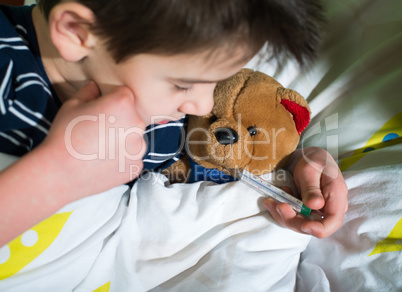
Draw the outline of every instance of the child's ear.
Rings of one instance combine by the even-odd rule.
[[[95,22],[95,17],[92,11],[87,7],[77,3],[71,2],[57,5],[51,10],[49,17],[49,24],[50,36],[61,57],[67,61],[74,62],[80,61],[87,56],[96,43],[96,37],[90,32],[90,26]]]

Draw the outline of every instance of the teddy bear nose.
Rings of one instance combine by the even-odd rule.
[[[220,144],[225,145],[233,144],[237,142],[239,137],[236,131],[230,128],[219,128],[215,130],[215,136],[217,140]]]

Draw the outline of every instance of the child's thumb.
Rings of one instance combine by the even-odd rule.
[[[322,193],[321,186],[321,177],[322,173],[315,168],[315,167],[310,164],[306,164],[304,169],[302,175],[295,176],[295,182],[299,189],[302,199],[306,206],[312,209],[320,209],[324,206],[325,202],[324,197]]]
[[[98,98],[100,94],[100,91],[97,85],[94,81],[89,81],[86,85],[79,89],[77,93],[75,94],[73,98],[75,98],[82,102],[88,102],[94,100]]]

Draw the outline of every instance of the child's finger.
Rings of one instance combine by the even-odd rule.
[[[291,188],[287,186],[284,186],[280,188],[282,189],[282,190],[290,194],[291,195],[293,195],[292,189]]]
[[[323,238],[327,237],[333,233],[338,229],[339,229],[342,224],[342,218],[340,218],[335,214],[329,214],[325,213],[325,218],[322,222],[314,221],[307,221],[301,226],[301,230],[305,233],[312,235],[318,238]]]
[[[319,224],[311,225],[310,228],[314,236],[321,238],[325,237],[331,234],[341,227],[344,215],[347,209],[347,190],[346,186],[342,180],[338,179],[332,180],[332,178],[330,182],[325,184],[323,188],[323,193],[326,199],[325,208],[324,207],[325,218],[322,222],[322,225]]]
[[[306,163],[303,170],[303,177],[299,178],[299,177],[295,178],[296,185],[299,187],[302,200],[308,208],[318,210],[324,207],[325,201],[321,188],[321,177],[322,173],[312,166]]]
[[[297,232],[303,232],[302,227],[309,220],[296,213],[288,204],[280,203],[272,199],[268,198],[263,201],[264,206],[269,212],[275,221],[282,226],[290,229]]]

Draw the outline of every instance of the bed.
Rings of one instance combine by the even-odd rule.
[[[264,209],[259,195],[238,182],[219,185],[208,182],[170,185],[161,174],[151,173],[138,180],[132,188],[121,186],[67,205],[51,217],[29,230],[0,250],[0,291],[267,291],[402,291],[402,98],[400,88],[402,77],[402,2],[397,0],[383,1],[328,1],[329,33],[322,53],[315,65],[301,74],[291,62],[272,72],[272,67],[259,65],[254,59],[248,66],[271,75],[285,86],[296,90],[307,98],[313,114],[310,125],[301,138],[300,147],[319,146],[328,150],[338,161],[349,190],[349,208],[341,228],[327,239],[318,239],[282,228],[275,223]],[[1,153],[0,162],[3,168],[17,159]]]

